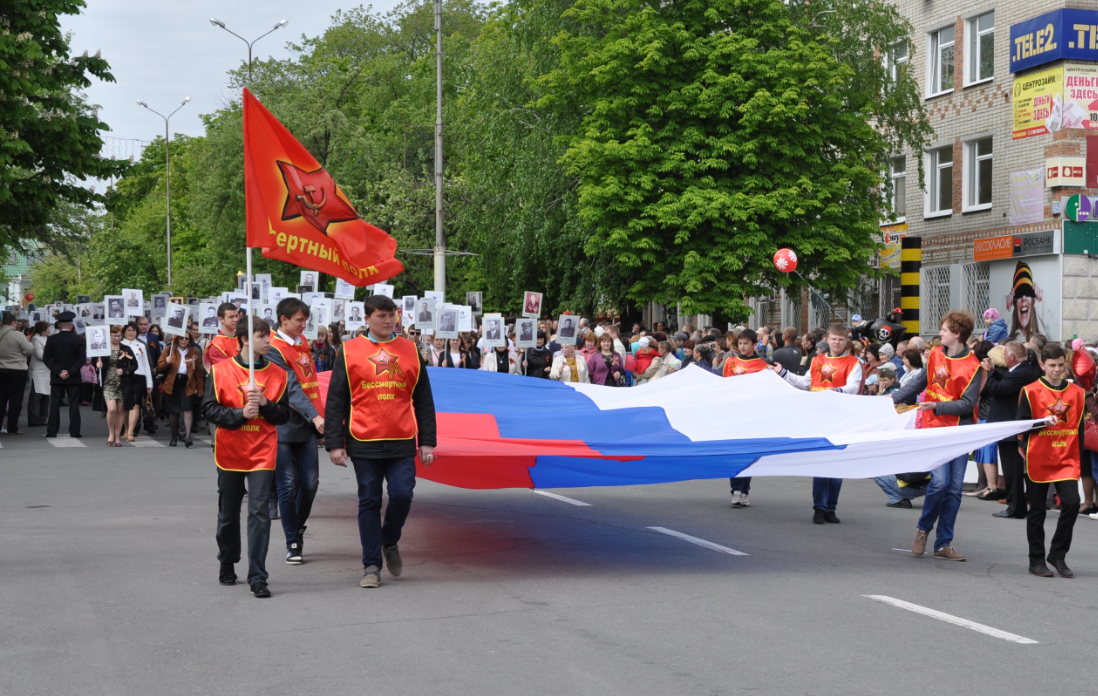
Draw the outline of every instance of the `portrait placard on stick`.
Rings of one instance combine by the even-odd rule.
[[[536,319],[532,318],[524,317],[516,320],[515,332],[516,330],[515,347],[520,350],[536,347]]]
[[[487,348],[501,347],[506,345],[507,339],[502,315],[497,313],[485,314],[482,319],[483,335],[483,345]]]
[[[166,309],[165,321],[162,326],[163,330],[169,335],[180,336],[185,335],[188,324],[188,320],[192,307],[188,305],[175,303],[169,303]]]
[[[578,322],[578,317],[568,314],[564,314],[559,316],[558,323],[558,329],[557,333],[558,339],[561,344],[574,344],[577,336]]]
[[[340,278],[336,278],[336,283],[334,295],[335,299],[349,300],[353,300],[356,288],[353,284]]]
[[[363,302],[351,301],[347,303],[347,315],[344,321],[347,332],[352,334],[365,325],[364,306]]]
[[[200,334],[217,334],[219,327],[219,321],[217,315],[217,309],[218,305],[214,303],[200,303],[198,311],[200,330]]]
[[[127,322],[125,308],[123,302],[123,296],[119,295],[108,295],[104,297],[104,304],[106,315],[107,325],[125,325]]]
[[[415,325],[420,329],[433,331],[435,327],[436,299],[432,297],[425,297],[418,300],[415,315]]]
[[[541,315],[542,293],[528,291],[524,293],[523,310],[523,316],[533,318],[537,318]]]
[[[142,316],[144,311],[143,296],[143,291],[139,289],[124,289],[122,291],[122,295],[124,299],[125,309],[125,314],[127,317],[132,316]]]
[[[449,339],[458,337],[458,320],[459,310],[452,307],[448,307],[438,311],[438,320],[435,333],[435,337]]]
[[[85,333],[86,347],[86,354],[87,358],[108,357],[111,355],[111,348],[109,339],[110,327],[106,325],[93,325],[86,327]]]
[[[480,291],[466,292],[466,304],[470,306],[473,314],[479,317],[483,312],[483,292]]]

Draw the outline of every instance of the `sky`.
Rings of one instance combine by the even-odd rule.
[[[62,16],[62,29],[72,33],[70,47],[73,54],[101,52],[110,65],[115,83],[97,81],[86,91],[90,103],[101,105],[100,117],[112,130],[103,135],[120,141],[107,140],[107,155],[126,156],[132,155],[130,139],[148,141],[164,133],[164,120],[136,104],[139,99],[166,116],[178,107],[187,95],[192,100],[170,119],[171,132],[197,136],[204,134],[200,115],[213,112],[230,101],[227,73],[247,60],[246,43],[208,22],[212,16],[224,22],[228,28],[251,41],[271,29],[279,20],[288,20],[288,25],[260,40],[253,49],[254,58],[288,58],[287,42],[299,43],[302,35],[313,37],[323,33],[337,9],[357,6],[335,0],[229,0],[86,0],[87,6],[79,16]],[[397,4],[395,0],[377,0],[373,5],[375,11],[385,12]]]

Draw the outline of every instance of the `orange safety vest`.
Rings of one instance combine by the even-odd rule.
[[[275,469],[278,439],[276,426],[259,416],[249,420],[240,429],[216,428],[214,439],[214,456],[216,465],[222,470],[246,472]],[[210,371],[217,402],[221,405],[233,408],[243,408],[246,403],[245,390],[249,383],[249,371],[234,360],[228,360],[215,364]],[[276,402],[281,399],[287,384],[287,373],[268,362],[255,370],[255,382],[267,399]]]
[[[835,357],[828,355],[818,355],[812,361],[810,391],[822,391],[833,388],[837,389],[846,386],[849,377],[855,368],[860,364],[856,355],[845,354]]]
[[[319,415],[324,416],[324,408],[321,401],[319,381],[312,360],[312,350],[307,340],[303,338],[300,344],[294,345],[289,343],[276,333],[272,332],[271,343],[271,349],[277,351],[286,365],[292,368],[304,392],[313,404]]]
[[[203,362],[208,372],[213,365],[236,356],[239,351],[239,344],[236,338],[223,335],[219,333],[212,338],[209,343],[205,352]]]
[[[385,343],[375,343],[364,335],[343,343],[342,353],[350,390],[351,402],[348,430],[351,436],[357,441],[402,440],[416,438],[418,428],[412,401],[412,395],[420,375],[420,357],[415,343],[399,336]]]
[[[927,381],[925,402],[935,402],[954,401],[959,399],[979,373],[981,366],[977,358],[970,352],[965,357],[953,358],[948,356],[942,346],[933,349],[928,359],[926,371]],[[932,411],[925,411],[924,416],[923,427],[928,428],[960,425],[960,415],[946,416],[936,414]],[[978,423],[978,404],[973,406],[972,423]]]
[[[1078,480],[1081,474],[1080,447],[1078,431],[1085,409],[1085,392],[1081,387],[1065,380],[1058,388],[1048,385],[1043,378],[1023,388],[1023,398],[1028,399],[1033,419],[1056,416],[1058,421],[1028,435],[1026,450],[1026,470],[1030,480],[1041,483],[1059,481]]]
[[[723,372],[723,376],[728,377],[759,372],[767,368],[768,364],[757,354],[750,358],[744,358],[735,354],[725,361]]]

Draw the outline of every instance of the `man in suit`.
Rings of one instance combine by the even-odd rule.
[[[490,320],[486,322],[487,324],[487,330],[486,337],[490,340],[500,340],[500,322],[497,320]]]
[[[423,302],[420,306],[420,310],[417,321],[422,322],[432,322],[432,313],[428,309],[428,302]]]
[[[982,392],[983,396],[989,399],[988,423],[1016,420],[1020,393],[1023,388],[1036,381],[1043,373],[1029,361],[1026,347],[1020,342],[1013,341],[1005,345],[1006,367],[994,367],[989,358],[982,361],[989,376]],[[1006,486],[1007,508],[992,515],[1002,518],[1027,519],[1024,462],[1018,448],[1020,443],[1016,435],[998,442],[998,451]]]
[[[48,338],[44,347],[43,361],[51,374],[51,394],[46,438],[56,437],[60,427],[60,407],[62,398],[67,395],[69,406],[69,433],[71,437],[80,438],[81,417],[80,412],[81,369],[85,362],[85,340],[73,331],[74,314],[70,312],[63,312],[58,315],[56,325],[58,332]]]

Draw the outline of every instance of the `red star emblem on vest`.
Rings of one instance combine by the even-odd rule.
[[[387,352],[386,348],[381,348],[375,356],[368,358],[370,362],[374,364],[375,368],[375,373],[378,378],[387,373],[392,379],[402,379],[404,375],[398,363],[399,359],[398,357]]]
[[[734,375],[741,375],[747,372],[745,368],[737,361],[734,366],[731,372]]]
[[[933,377],[930,383],[943,389],[947,387],[948,380],[950,379],[951,373],[946,365],[942,365],[935,370]]]
[[[237,388],[241,393],[245,404],[247,404],[249,388],[248,382],[243,384],[239,384]],[[266,386],[257,382],[256,385],[260,392],[263,392]]]
[[[828,362],[824,361],[819,370],[820,380],[821,383],[826,382],[830,382],[834,385],[834,376],[838,370]]]
[[[322,168],[308,172],[290,163],[277,161],[288,192],[281,220],[289,220],[301,217],[323,234],[327,234],[328,225],[334,223],[357,220],[358,216],[353,207],[341,197],[337,187],[330,175]]]
[[[1067,416],[1070,410],[1071,406],[1064,403],[1060,397],[1057,401],[1046,409],[1050,415],[1057,417],[1057,422],[1067,423]]]
[[[304,353],[299,351],[299,356],[295,362],[300,368],[303,376],[307,377],[312,375],[313,371],[313,366],[310,357]]]

